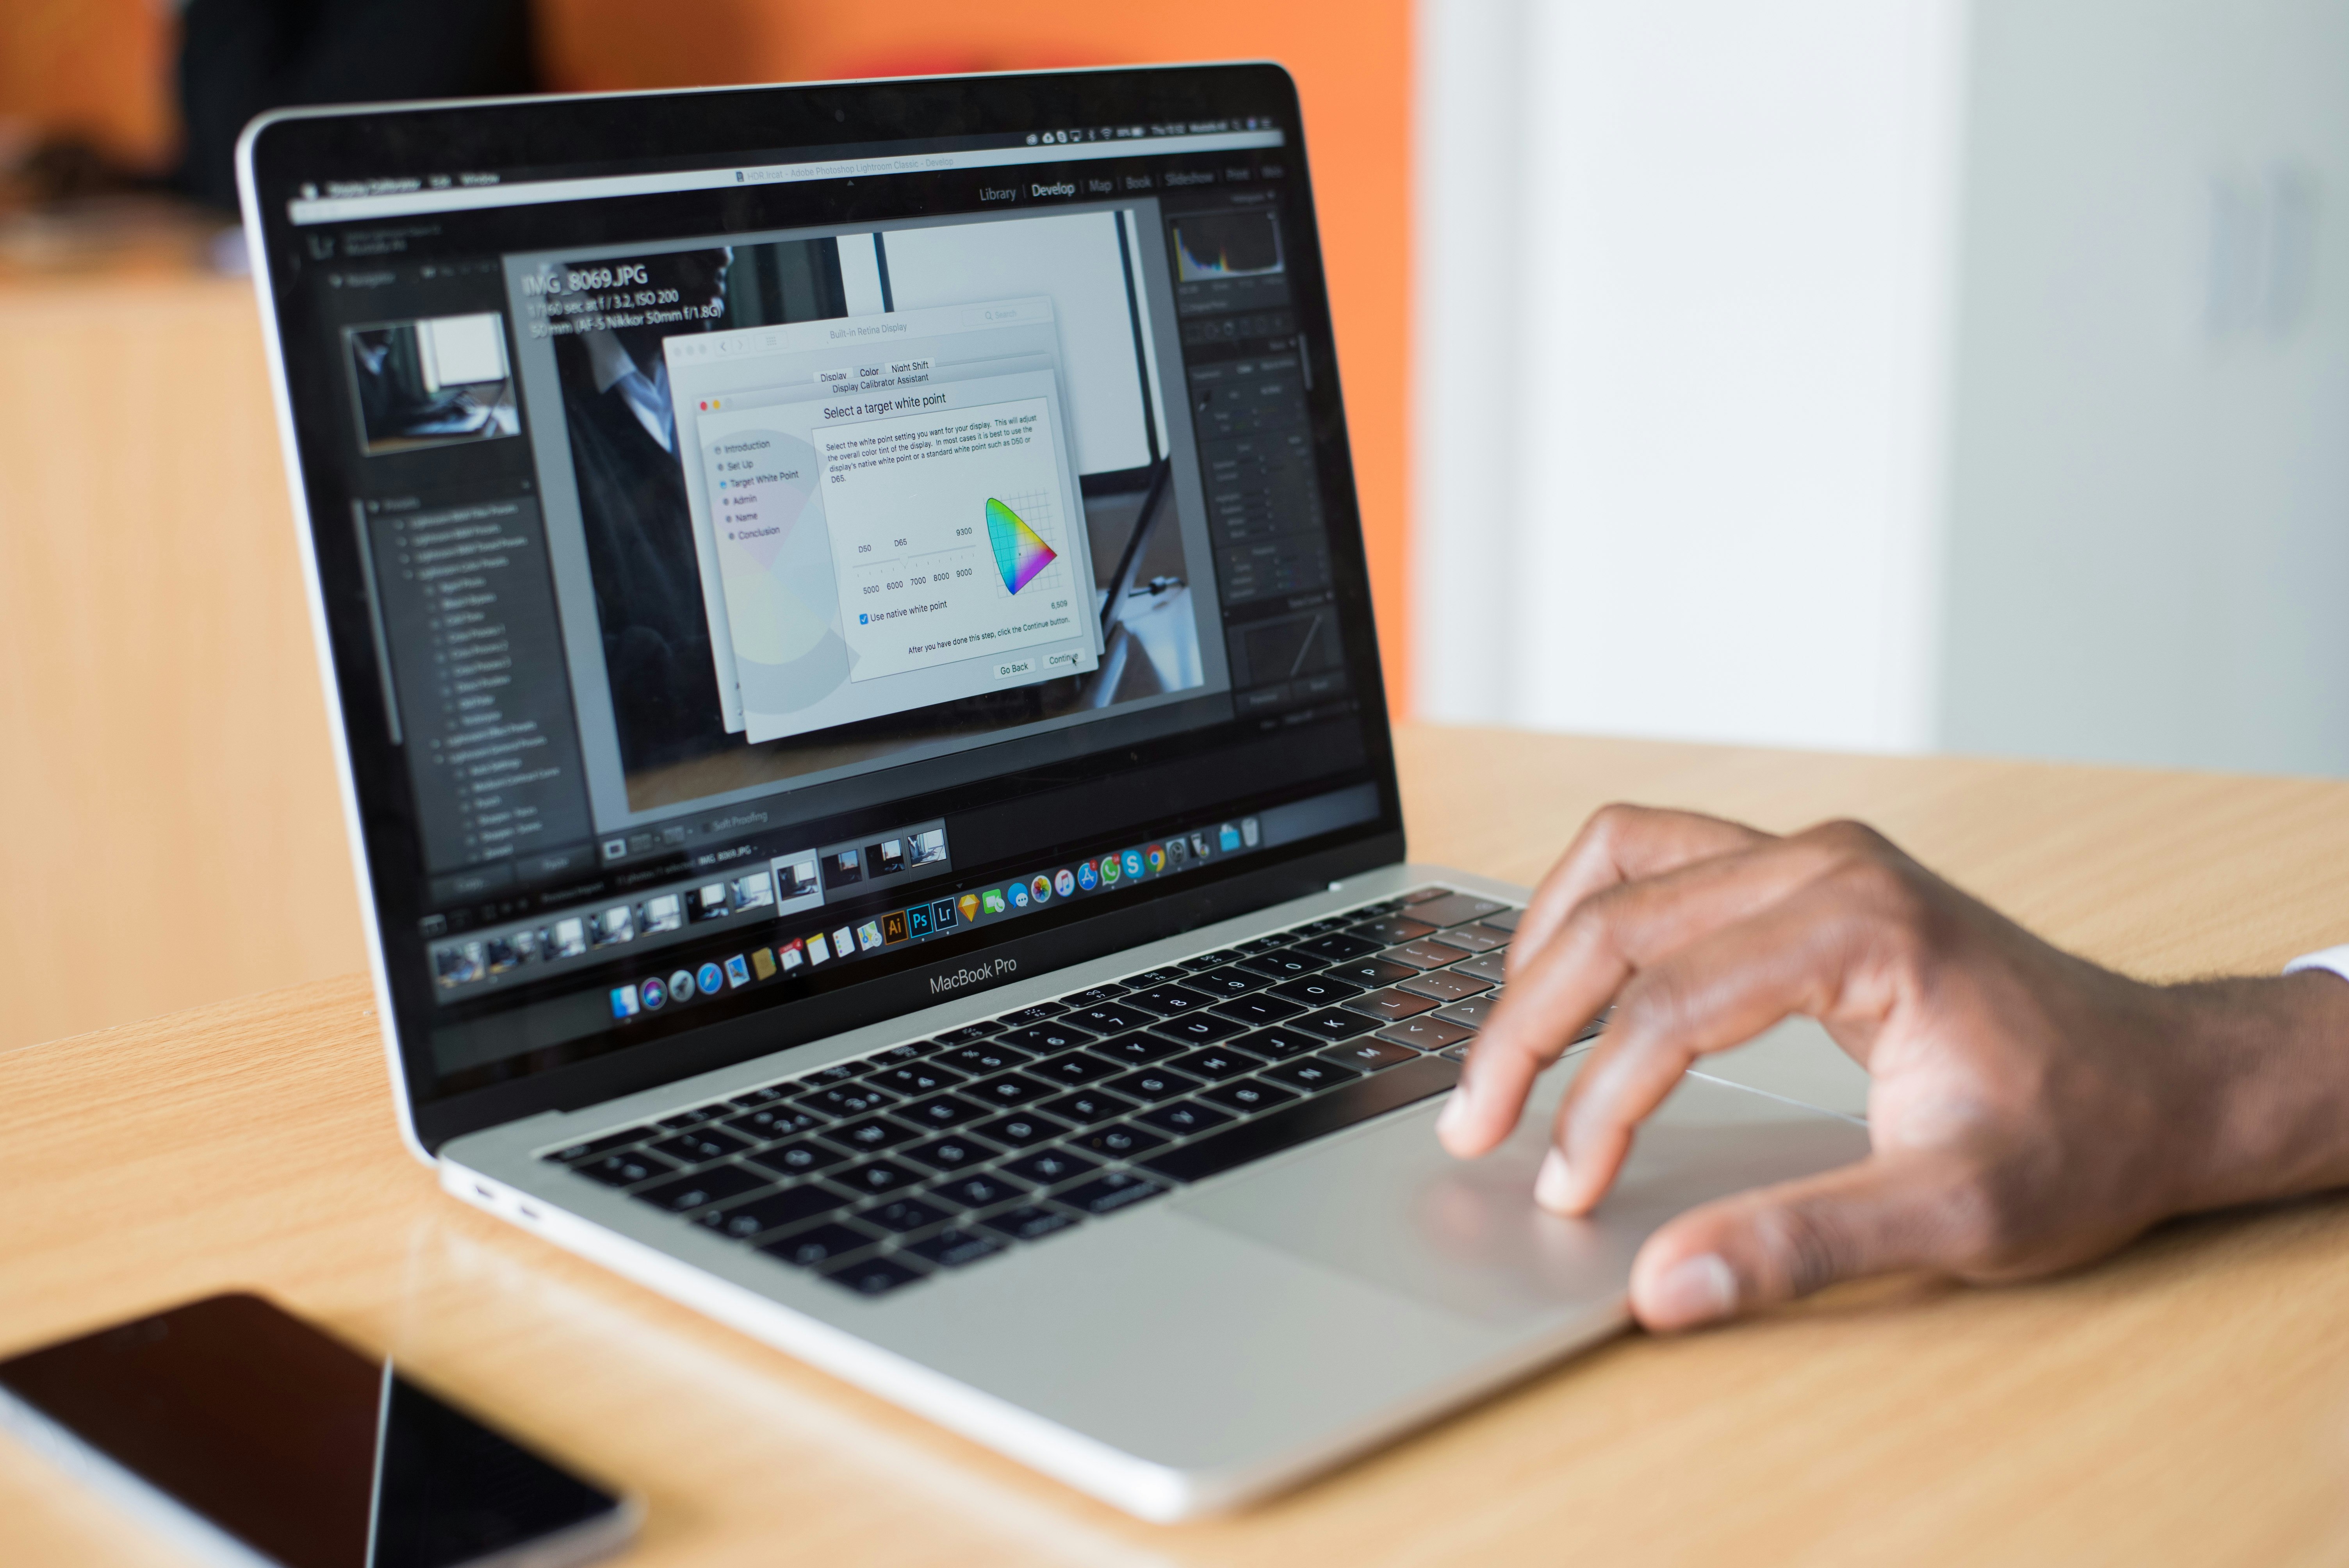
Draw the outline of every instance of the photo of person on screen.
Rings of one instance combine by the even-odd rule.
[[[723,729],[661,341],[674,332],[700,332],[723,322],[732,249],[714,248],[646,258],[653,283],[701,310],[701,320],[589,330],[557,339],[555,346],[569,438],[607,668],[624,758],[630,769],[671,760],[698,738]]]

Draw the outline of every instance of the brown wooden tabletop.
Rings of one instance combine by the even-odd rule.
[[[0,1353],[223,1287],[256,1287],[408,1367],[554,1452],[648,1499],[638,1563],[1132,1563],[2339,1562],[2349,1558],[2349,1202],[2326,1200],[2169,1226],[2106,1264],[2041,1285],[1975,1291],[1905,1279],[1852,1287],[1735,1327],[1669,1341],[1628,1336],[1268,1506],[1171,1530],[1139,1524],[445,1197],[396,1141],[370,998],[356,975],[0,1054]],[[2273,969],[2297,951],[2349,939],[2349,785],[1947,759],[1865,758],[1409,727],[1399,737],[1414,857],[1531,882],[1593,806],[1619,797],[1699,807],[1782,828],[1837,814],[1868,817],[1947,873],[2076,951],[2151,977]],[[0,1439],[0,1558],[15,1567],[172,1559],[25,1449]],[[121,961],[170,936],[170,918],[126,906]]]

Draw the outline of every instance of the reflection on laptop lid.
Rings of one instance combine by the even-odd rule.
[[[667,1080],[1279,900],[1401,854],[1401,832],[1308,179],[1286,77],[1265,67],[763,90],[672,97],[662,146],[644,146],[642,102],[614,98],[278,119],[254,141],[249,201],[289,395],[287,415],[377,927],[379,979],[418,1141]]]

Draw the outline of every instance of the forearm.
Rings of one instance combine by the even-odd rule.
[[[2191,1178],[2179,1206],[2189,1212],[2349,1186],[2349,982],[2328,973],[2308,972],[2273,979],[2240,979],[2189,984],[2165,991],[2184,1010],[2183,1028],[2199,1066],[2193,1080],[2202,1109]]]

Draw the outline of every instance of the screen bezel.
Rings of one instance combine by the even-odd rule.
[[[1361,776],[1377,784],[1381,810],[1375,821],[1164,883],[1135,903],[1057,911],[1012,937],[939,957],[1013,959],[1021,977],[1078,963],[1321,889],[1331,881],[1402,859],[1404,840],[1362,542],[1300,112],[1293,80],[1276,64],[1238,64],[821,84],[285,111],[257,119],[239,150],[247,222],[335,736],[377,989],[404,1134],[425,1159],[451,1137],[553,1109],[577,1108],[932,1006],[925,967],[906,968],[662,1038],[659,1049],[621,1049],[457,1093],[438,1092],[424,1016],[394,984],[379,913],[400,907],[419,857],[407,817],[387,796],[398,755],[364,721],[381,703],[357,552],[326,524],[340,513],[336,460],[321,446],[342,433],[330,415],[296,412],[279,315],[297,309],[300,262],[286,203],[301,181],[371,177],[403,167],[598,165],[647,158],[730,161],[757,149],[849,149],[908,139],[993,134],[1055,122],[1095,124],[1271,115],[1286,130],[1294,226],[1289,259],[1296,316],[1318,354],[1309,407],[1351,687],[1361,697]]]

